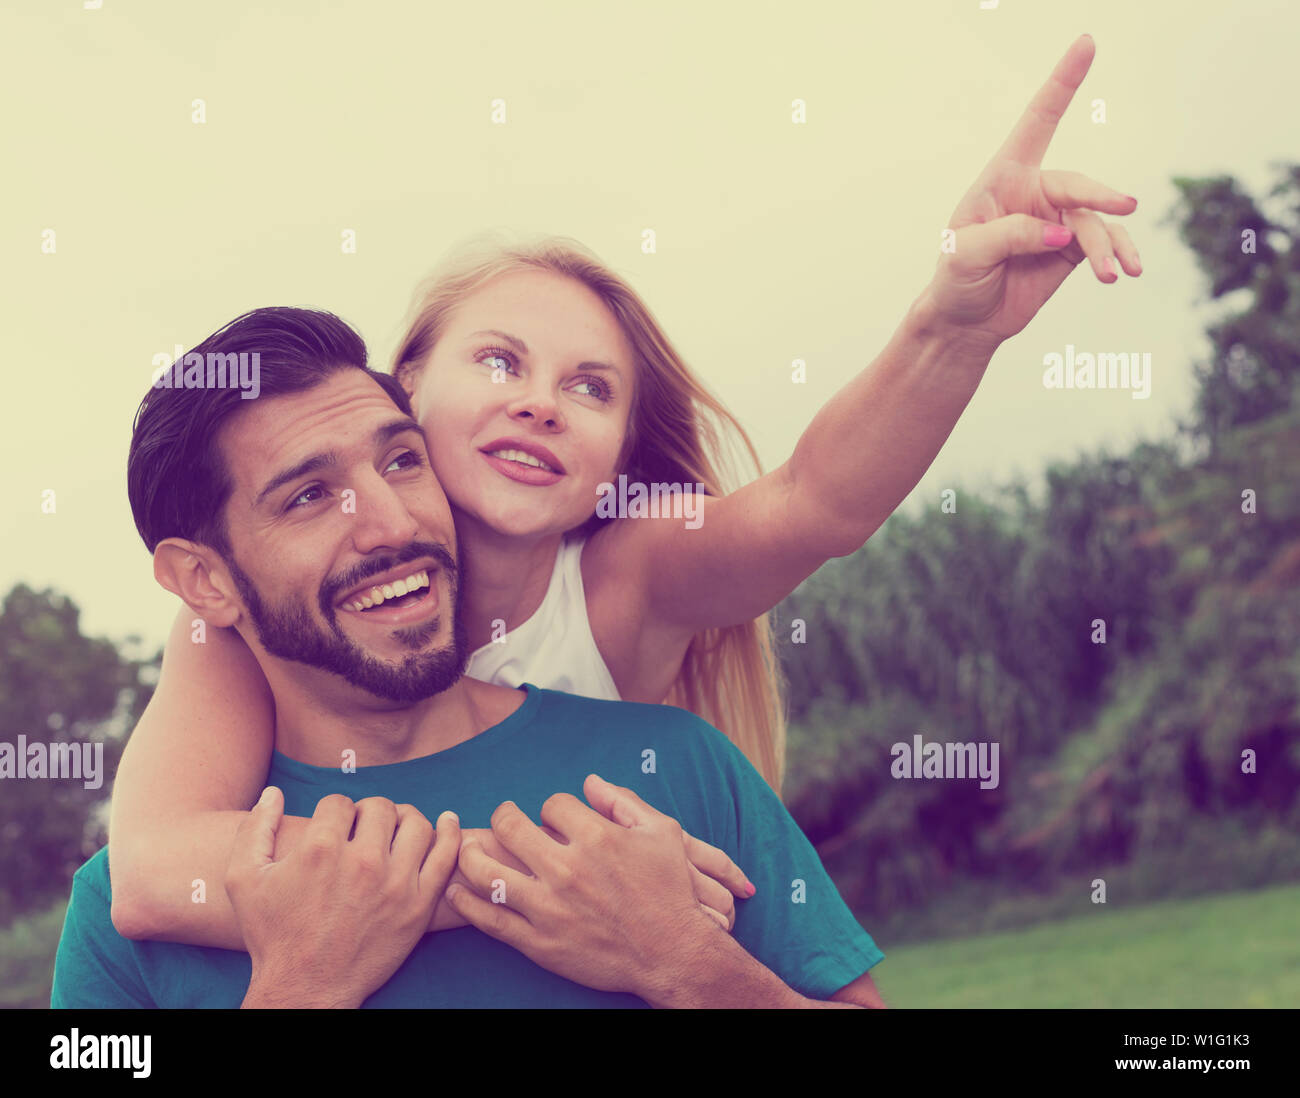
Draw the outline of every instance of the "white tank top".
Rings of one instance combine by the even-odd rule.
[[[516,688],[527,682],[545,688],[604,700],[621,700],[616,685],[597,647],[590,628],[581,571],[581,557],[585,537],[562,541],[543,602],[532,616],[499,639],[485,644],[471,655],[465,674],[480,680]]]

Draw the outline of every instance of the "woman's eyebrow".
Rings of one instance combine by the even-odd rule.
[[[530,354],[527,345],[523,340],[504,331],[492,329],[487,329],[471,333],[467,338],[472,338],[485,335],[496,337],[509,344],[520,353],[525,355]],[[610,371],[622,375],[618,367],[608,363],[597,361],[585,361],[577,365],[581,369]]]
[[[491,329],[476,331],[466,338],[472,338],[476,336],[486,335],[495,336],[510,344],[522,354],[529,354],[526,343],[521,339],[503,331]]]

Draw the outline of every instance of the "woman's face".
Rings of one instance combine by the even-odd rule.
[[[507,536],[535,536],[567,531],[587,520],[595,510],[598,484],[616,479],[615,465],[627,429],[635,380],[633,348],[615,319],[591,289],[573,279],[547,271],[528,270],[499,275],[456,307],[415,384],[412,407],[424,430],[434,471],[455,508]]]

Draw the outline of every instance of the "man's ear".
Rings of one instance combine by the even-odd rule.
[[[180,597],[188,607],[211,625],[223,627],[233,626],[241,617],[242,607],[233,588],[233,580],[217,554],[209,547],[182,538],[168,538],[158,544],[154,552],[154,575],[160,585]]]

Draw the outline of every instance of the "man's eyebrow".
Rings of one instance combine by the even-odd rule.
[[[408,416],[403,416],[377,428],[372,437],[373,444],[377,446],[397,435],[409,430],[422,431],[419,422]]]
[[[527,345],[522,339],[500,330],[488,329],[471,333],[468,338],[485,335],[496,337],[509,344],[520,353],[525,355],[529,353]],[[618,367],[608,363],[597,361],[584,361],[577,366],[581,369],[610,371],[620,373]]]
[[[260,506],[268,496],[287,483],[325,467],[336,464],[339,459],[337,453],[331,451],[310,456],[292,467],[279,473],[270,480],[257,496],[254,506]],[[373,445],[378,446],[399,434],[413,430],[418,432],[422,429],[414,419],[405,416],[389,422],[376,429],[372,436]]]

